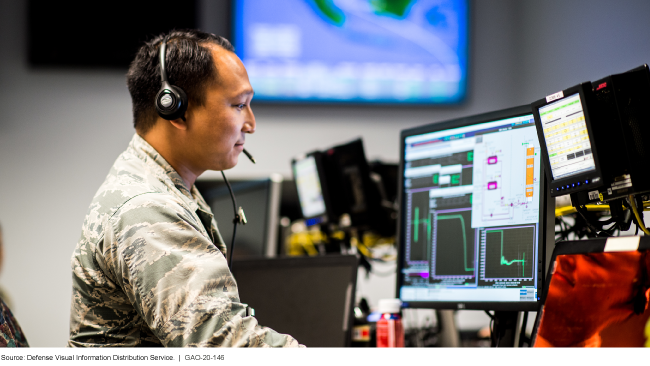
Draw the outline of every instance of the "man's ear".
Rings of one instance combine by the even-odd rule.
[[[188,129],[188,125],[186,121],[186,120],[179,118],[177,119],[167,121],[174,127],[180,130],[186,130]]]

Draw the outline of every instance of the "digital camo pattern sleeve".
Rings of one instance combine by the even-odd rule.
[[[239,301],[237,286],[228,268],[225,257],[202,232],[191,212],[164,194],[151,193],[138,196],[125,203],[109,221],[104,240],[97,249],[97,261],[104,272],[112,276],[156,337],[166,346],[220,346],[275,347],[298,346],[296,340],[289,336],[279,334],[269,328],[259,326],[256,319],[245,315],[245,308]]]
[[[17,321],[14,317],[11,311],[1,297],[0,300],[0,347],[29,347],[29,345],[22,330]]]

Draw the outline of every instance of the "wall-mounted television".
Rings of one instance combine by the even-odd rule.
[[[273,0],[233,0],[233,33],[236,52],[245,65],[256,94],[255,101],[282,102],[402,103],[417,104],[450,104],[462,102],[466,95],[468,62],[468,0]]]
[[[186,1],[164,0],[142,0],[138,1],[116,0],[110,2],[30,0],[27,4],[28,58],[31,67],[106,69],[127,69],[139,48],[158,34],[174,29],[199,28],[199,2],[195,0]]]

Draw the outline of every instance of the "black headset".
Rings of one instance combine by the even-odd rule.
[[[180,118],[185,121],[185,113],[187,109],[188,102],[186,94],[182,88],[169,84],[165,67],[166,49],[166,44],[170,36],[165,36],[161,43],[159,55],[160,63],[161,83],[162,85],[156,96],[156,100],[155,104],[158,115],[162,118],[168,120],[172,120]]]

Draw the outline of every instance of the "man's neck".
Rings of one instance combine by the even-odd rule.
[[[191,189],[197,178],[202,172],[196,172],[187,165],[183,163],[183,159],[177,153],[179,147],[172,147],[173,143],[169,138],[165,138],[162,133],[152,133],[151,131],[143,135],[138,134],[157,151],[171,166],[179,175],[188,189]]]

